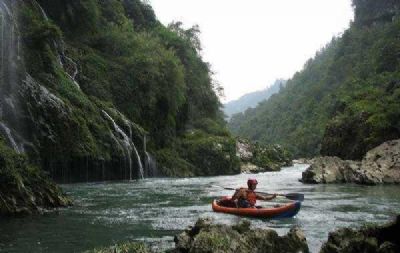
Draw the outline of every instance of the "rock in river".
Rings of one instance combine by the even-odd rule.
[[[329,234],[328,240],[322,247],[320,253],[340,253],[363,252],[393,253],[400,252],[400,216],[398,216],[396,221],[393,223],[381,226],[371,226],[362,228],[358,230],[354,230],[349,228],[342,228]]]
[[[308,246],[303,232],[299,228],[294,227],[289,231],[287,235],[279,236],[276,231],[269,229],[251,229],[249,221],[243,221],[237,225],[232,226],[217,224],[212,224],[212,221],[208,219],[199,219],[196,223],[194,227],[187,230],[175,237],[176,248],[168,252],[173,253],[193,252],[200,253],[213,252],[240,253],[251,252],[255,253],[260,252],[289,252],[309,252]]]
[[[400,183],[400,140],[392,140],[384,143],[368,152],[364,157],[362,161],[358,161],[342,160],[336,157],[320,157],[313,159],[311,166],[302,174],[302,182],[307,183],[352,183],[374,185],[374,184],[395,183]]]
[[[351,182],[355,180],[354,176],[356,170],[360,167],[360,162],[346,160],[342,160],[337,157],[316,157],[312,162],[310,166],[302,175],[302,182],[307,183],[340,183]]]

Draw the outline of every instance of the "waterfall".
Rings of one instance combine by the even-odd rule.
[[[64,70],[67,75],[73,82],[75,86],[79,89],[80,89],[80,84],[76,81],[76,77],[79,73],[78,68],[78,64],[65,54],[64,41],[61,39],[60,43],[57,43],[54,39],[53,43],[54,47],[57,51],[58,55],[58,59],[59,63]],[[41,13],[43,18],[47,21],[49,21],[49,19],[46,13],[39,3],[35,0],[33,1]]]
[[[43,17],[47,22],[49,19],[46,13],[41,6],[36,0],[33,1],[33,2],[40,11]]]
[[[20,153],[24,152],[24,140],[18,133],[20,128],[22,128],[19,117],[17,96],[19,84],[19,81],[17,73],[18,64],[20,59],[19,45],[20,45],[19,37],[17,33],[18,29],[16,16],[14,15],[14,11],[17,5],[16,1],[6,0],[0,0],[0,48],[1,52],[0,79],[0,131],[4,136],[10,147]]]
[[[143,180],[144,176],[143,168],[140,156],[131,138],[131,136],[130,137],[118,126],[114,120],[108,113],[103,110],[102,111],[103,115],[105,116],[108,121],[112,123],[114,130],[118,135],[118,139],[113,133],[111,133],[112,137],[120,146],[124,150],[124,154],[125,158],[128,162],[129,170],[129,177],[131,181],[132,179],[132,160],[131,155],[133,151],[136,157],[140,176]],[[130,134],[131,135],[131,131]]]
[[[152,155],[148,153],[146,148],[147,140],[146,135],[144,135],[143,146],[146,159],[145,162],[145,166],[146,176],[150,177],[154,177],[158,176],[157,166],[156,161],[152,156]]]
[[[20,148],[16,142],[12,134],[11,135],[11,131],[4,123],[0,122],[0,129],[3,134],[4,135],[6,136],[12,148],[19,153],[23,152],[23,149],[20,149]]]

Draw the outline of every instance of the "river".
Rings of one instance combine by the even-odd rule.
[[[138,181],[62,185],[63,189],[74,198],[75,206],[30,217],[0,220],[0,252],[81,252],[85,250],[131,240],[145,241],[155,249],[161,250],[173,246],[173,236],[194,223],[200,217],[210,217],[219,222],[227,224],[233,224],[245,218],[225,214],[215,213],[211,210],[211,201],[216,197],[233,194],[226,190],[221,187],[236,187],[245,185],[248,177],[255,177],[259,181],[258,190],[282,193],[296,192],[305,193],[305,200],[298,215],[294,218],[277,220],[266,220],[250,219],[253,227],[272,228],[277,230],[280,235],[285,233],[294,225],[300,226],[305,232],[311,252],[318,252],[323,242],[327,240],[328,232],[340,227],[358,227],[365,223],[385,223],[394,217],[400,210],[400,186],[319,185],[304,185],[298,181],[307,165],[296,165],[274,172],[252,175],[244,174],[232,176],[174,179],[170,178],[145,179]],[[264,205],[273,205],[273,203],[259,202]]]

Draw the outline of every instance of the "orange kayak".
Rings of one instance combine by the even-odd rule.
[[[241,208],[222,206],[221,203],[225,203],[230,200],[230,197],[224,197],[219,200],[214,200],[212,203],[212,207],[213,211],[218,212],[227,213],[236,215],[253,217],[262,218],[289,218],[295,216],[299,211],[301,207],[301,201],[295,201],[285,204],[278,206],[280,207],[258,208]]]

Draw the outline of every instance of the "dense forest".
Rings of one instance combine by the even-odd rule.
[[[400,7],[399,1],[391,0],[378,1],[368,0],[353,0],[353,5],[355,12],[354,20],[346,31],[339,37],[333,38],[331,42],[318,52],[313,59],[308,60],[301,71],[296,73],[281,92],[273,96],[267,101],[262,103],[256,108],[234,116],[228,126],[235,134],[265,143],[276,143],[284,145],[297,157],[305,156],[310,157],[317,155],[333,155],[348,159],[360,159],[366,151],[388,140],[400,137]]]

